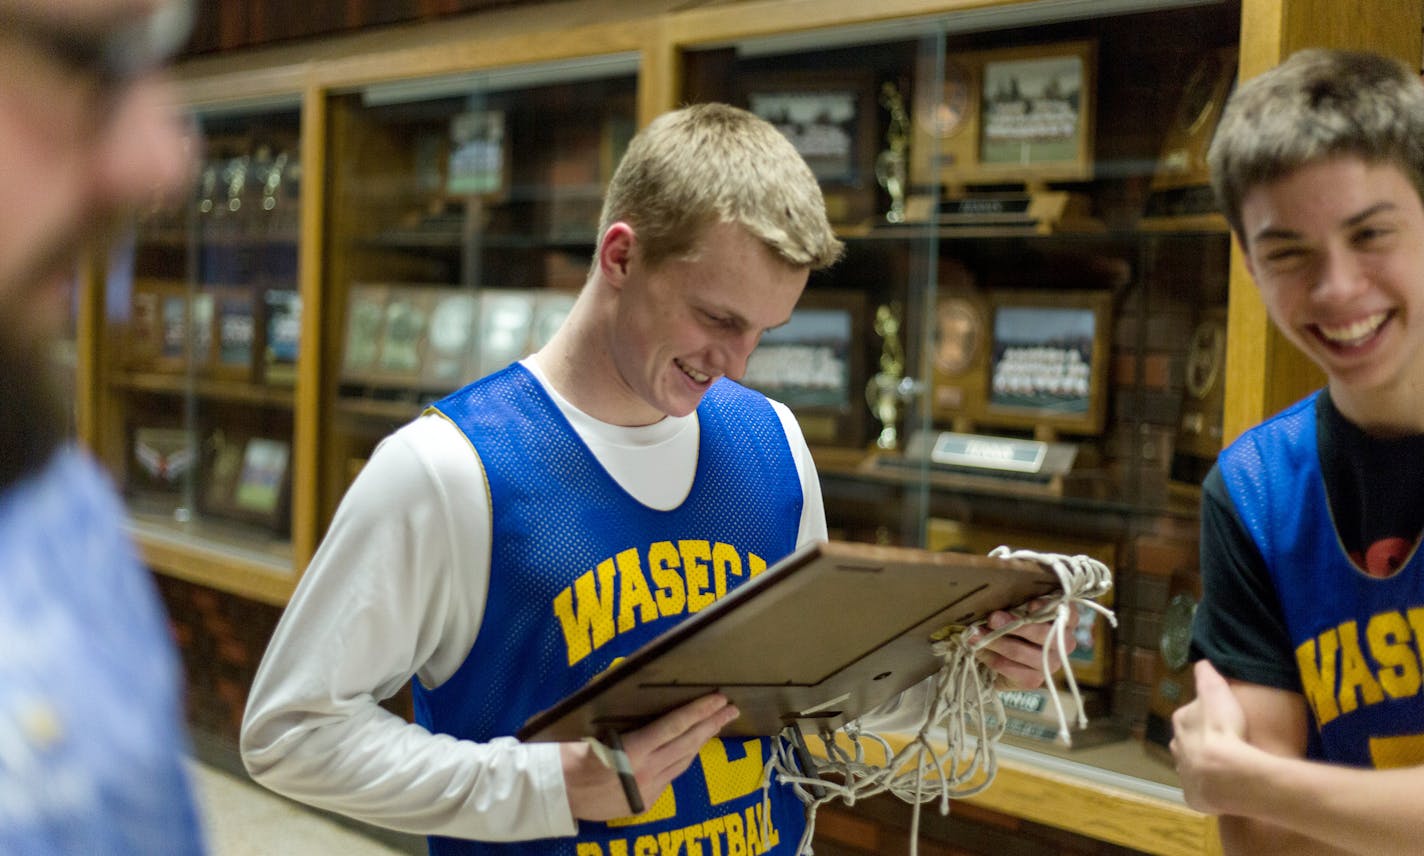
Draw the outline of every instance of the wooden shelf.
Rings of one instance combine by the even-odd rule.
[[[194,395],[201,398],[232,403],[251,404],[270,408],[291,409],[296,405],[295,388],[288,386],[273,386],[226,380],[190,376],[180,373],[138,372],[120,372],[110,377],[110,385],[117,389],[177,396]]]
[[[1199,856],[1219,853],[1214,820],[1185,806],[1172,769],[1149,755],[1138,740],[1123,740],[1079,750],[1025,748],[1006,741],[999,744],[997,774],[988,788],[964,802],[1159,856]],[[884,734],[892,752],[898,752],[910,742],[910,735]],[[865,742],[867,764],[884,764],[885,757],[875,744]],[[817,736],[807,735],[807,744],[815,756],[824,757],[823,743]],[[944,743],[930,739],[942,751]]]
[[[139,547],[141,559],[152,569],[169,576],[273,605],[284,606],[295,587],[297,576],[290,542],[275,538],[267,538],[214,521],[195,521],[184,523],[152,514],[132,513],[129,529]]]

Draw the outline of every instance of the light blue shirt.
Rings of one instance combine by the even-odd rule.
[[[91,460],[75,450],[60,451],[44,469],[0,494],[0,854],[191,854],[203,852],[201,830],[184,760],[188,746],[182,718],[180,672],[164,615],[152,583],[123,529],[123,512],[106,477]]]

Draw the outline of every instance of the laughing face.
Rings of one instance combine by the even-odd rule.
[[[1271,318],[1286,337],[1327,373],[1333,400],[1349,418],[1363,426],[1385,423],[1417,431],[1424,397],[1424,204],[1406,175],[1394,165],[1369,164],[1351,155],[1312,163],[1276,181],[1256,187],[1243,198],[1242,219],[1247,246],[1247,261]]]
[[[673,259],[650,271],[635,263],[621,289],[610,349],[626,402],[624,424],[651,424],[666,415],[681,416],[693,412],[712,383],[722,376],[739,379],[764,330],[786,323],[808,279],[808,271],[790,266],[740,226],[723,223],[708,228],[693,259]]]

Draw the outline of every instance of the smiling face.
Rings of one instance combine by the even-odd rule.
[[[608,346],[619,381],[619,425],[651,424],[666,415],[681,416],[693,412],[710,386],[722,375],[737,380],[745,371],[747,360],[765,330],[786,323],[808,280],[808,270],[788,265],[741,226],[721,222],[707,229],[693,258],[670,260],[648,271],[634,256],[620,289]]]
[[[1345,415],[1361,426],[1409,431],[1424,430],[1424,257],[1424,204],[1405,174],[1390,164],[1370,164],[1351,155],[1310,163],[1280,179],[1251,189],[1243,199],[1241,211],[1247,261],[1272,320],[1285,336],[1326,372],[1333,400]]]

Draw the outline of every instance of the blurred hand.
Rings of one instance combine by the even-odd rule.
[[[713,693],[676,709],[640,729],[621,735],[621,740],[636,778],[644,806],[650,805],[674,779],[688,768],[703,746],[740,714],[723,695]],[[577,819],[604,821],[630,816],[629,805],[616,772],[603,764],[586,741],[560,744],[566,790],[572,815]]]

